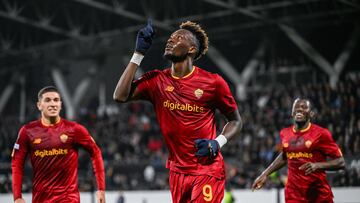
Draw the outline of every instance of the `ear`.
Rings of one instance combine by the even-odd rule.
[[[295,114],[294,109],[292,109],[291,114],[291,118],[293,118]]]
[[[41,110],[41,109],[40,100],[39,102],[38,100],[37,105],[38,110],[42,111]]]
[[[311,119],[313,119],[315,116],[315,112],[314,111],[310,111],[310,115],[309,113]]]
[[[195,46],[191,46],[188,51],[188,52],[190,55],[194,54],[194,56],[197,52],[197,48]]]

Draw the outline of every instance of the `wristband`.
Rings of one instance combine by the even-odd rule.
[[[131,62],[137,64],[139,66],[141,62],[144,57],[144,55],[140,54],[135,52],[132,57],[130,61]]]
[[[227,143],[227,139],[224,135],[220,134],[215,140],[219,143],[220,148]]]

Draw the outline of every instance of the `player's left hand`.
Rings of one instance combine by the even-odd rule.
[[[299,169],[305,171],[305,175],[307,175],[319,169],[319,167],[317,163],[307,162],[309,163],[306,163],[300,166]]]
[[[98,190],[97,193],[97,203],[105,203],[105,191],[101,190]]]
[[[207,156],[212,159],[216,157],[218,153],[220,148],[219,144],[216,140],[202,139],[198,139],[196,140],[195,141],[195,145],[198,150],[197,151],[195,155],[198,156]]]

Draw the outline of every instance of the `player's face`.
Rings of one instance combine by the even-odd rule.
[[[304,122],[309,120],[310,119],[310,115],[311,111],[310,102],[306,100],[302,100],[300,99],[295,101],[293,105],[292,112],[292,116],[295,122]]]
[[[185,60],[185,58],[189,55],[190,49],[192,52],[195,47],[194,48],[193,41],[193,35],[190,31],[183,29],[179,29],[172,34],[168,40],[166,45],[165,47],[164,58],[165,58],[173,62],[179,62]]]
[[[56,92],[47,92],[43,94],[40,101],[38,101],[37,106],[38,104],[38,109],[41,111],[43,116],[47,118],[56,117],[58,117],[60,113],[61,107],[62,102],[61,101],[60,95]]]

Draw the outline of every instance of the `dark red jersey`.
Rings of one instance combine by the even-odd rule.
[[[285,190],[285,197],[286,201],[309,202],[315,202],[332,201],[333,195],[330,186],[327,181],[325,170],[318,170],[306,176],[304,171],[299,169],[300,166],[308,162],[325,162],[327,157],[334,159],[342,156],[340,149],[334,141],[330,132],[326,129],[314,124],[310,124],[309,127],[299,132],[295,132],[294,126],[283,129],[280,133],[283,151],[287,158],[288,168],[288,179]]]
[[[27,155],[29,155],[33,169],[32,203],[69,202],[80,202],[77,179],[78,157],[78,148],[83,147],[90,153],[99,191],[100,190],[105,190],[104,169],[102,157],[100,150],[86,129],[80,124],[62,119],[56,124],[49,126],[44,125],[40,120],[31,122],[25,125],[20,129],[17,141],[14,146],[12,157],[12,161],[13,193],[14,199],[21,197],[21,191],[24,162]]]
[[[216,129],[214,117],[216,109],[219,109],[223,114],[227,114],[237,110],[237,106],[228,86],[224,79],[218,75],[206,71],[195,66],[192,72],[183,78],[177,78],[171,75],[171,69],[166,69],[162,71],[157,70],[148,72],[138,80],[134,81],[141,99],[149,100],[154,106],[159,124],[165,141],[169,151],[169,157],[167,163],[167,168],[176,172],[195,175],[202,174],[206,174],[220,178],[224,178],[224,164],[222,155],[220,154],[212,161],[205,157],[200,158],[195,156],[196,150],[194,140],[199,138],[216,139]]]

